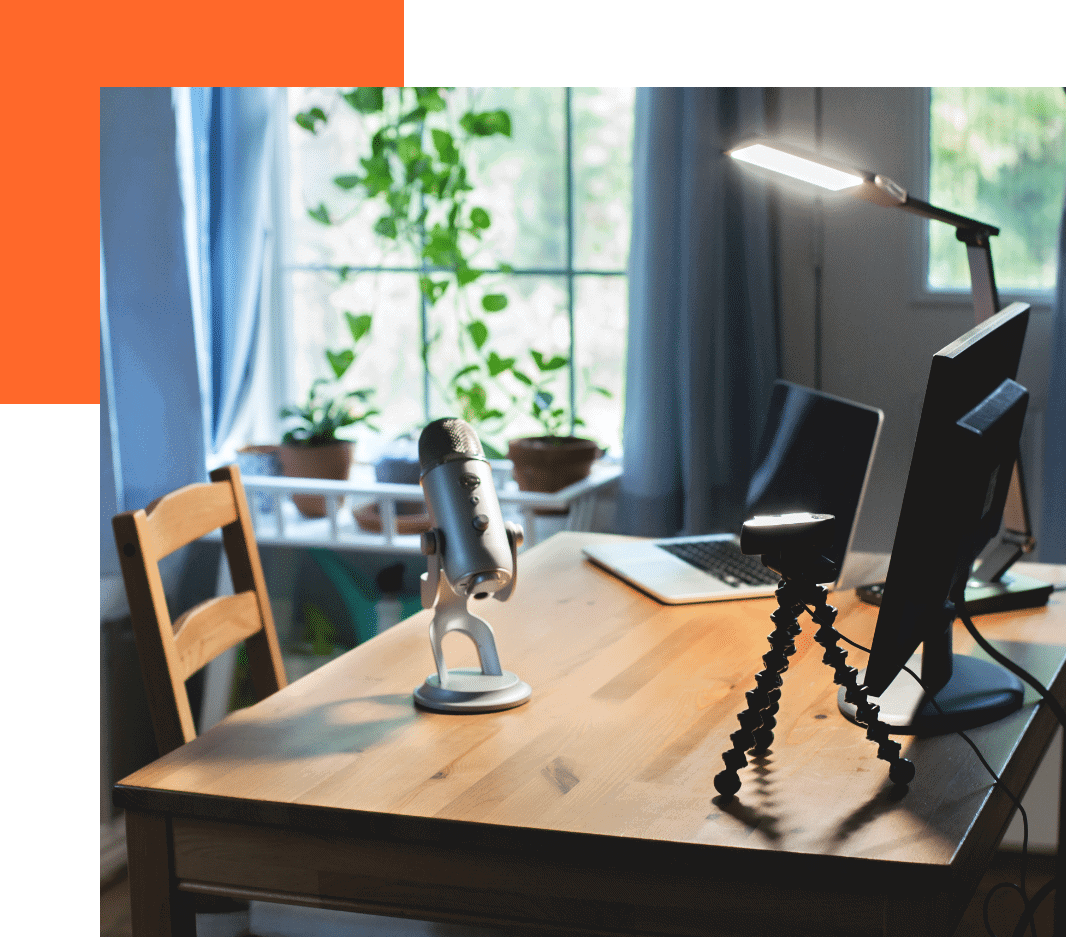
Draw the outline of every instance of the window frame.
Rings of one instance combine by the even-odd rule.
[[[927,307],[935,306],[955,309],[974,305],[970,289],[934,288],[928,285],[929,243],[928,226],[934,222],[919,218],[910,218],[908,222],[918,226],[917,236],[912,240],[916,246],[910,252],[912,298],[915,305]],[[930,202],[929,193],[931,155],[930,117],[931,109],[931,87],[914,88],[915,126],[913,164],[915,171],[912,186],[902,183],[906,189],[925,201]],[[1000,309],[1015,301],[1028,302],[1034,313],[1050,313],[1055,290],[1020,290],[1002,287],[997,280],[997,291]],[[994,274],[996,261],[996,237],[991,238],[991,254]],[[950,205],[938,205],[949,211],[956,210]],[[966,250],[960,241],[959,250]]]
[[[576,233],[575,222],[575,179],[573,125],[573,87],[562,87],[564,116],[565,229],[565,261],[562,267],[511,267],[504,276],[542,276],[559,277],[565,281],[569,358],[567,373],[570,421],[569,433],[576,434],[577,404],[577,347],[575,310],[576,280],[585,277],[620,277],[628,281],[628,268],[608,269],[574,267]],[[341,268],[333,265],[295,263],[293,259],[292,241],[289,240],[282,272],[286,282],[286,290],[292,295],[294,275],[303,272],[339,272]],[[439,268],[399,265],[351,265],[344,265],[350,273],[397,273],[414,275],[437,272]],[[425,421],[431,419],[432,403],[429,371],[423,360],[422,369],[421,405]],[[423,342],[428,334],[428,302],[419,292],[419,311]],[[286,307],[290,334],[293,311],[291,300]],[[286,170],[285,189],[289,188],[293,181]],[[290,375],[293,367],[287,365]]]

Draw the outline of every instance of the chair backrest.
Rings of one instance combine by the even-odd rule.
[[[112,520],[153,725],[161,755],[195,738],[196,732],[185,684],[188,677],[243,639],[245,643],[254,692],[261,700],[287,684],[248,506],[238,467],[231,465],[211,471],[209,483],[188,485],[152,502],[147,508],[118,514]],[[162,558],[219,528],[233,583],[233,595],[208,599],[171,621],[159,569]]]

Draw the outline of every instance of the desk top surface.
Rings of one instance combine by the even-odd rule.
[[[535,830],[565,843],[568,834],[670,844],[688,844],[951,867],[968,844],[993,849],[1011,808],[965,743],[956,736],[902,742],[918,773],[905,797],[894,796],[886,768],[862,730],[838,714],[835,687],[807,615],[784,681],[773,750],[741,771],[742,791],[725,805],[712,784],[767,645],[773,598],[667,608],[582,559],[580,546],[608,535],[559,534],[523,555],[517,588],[510,602],[475,603],[495,631],[502,664],[533,686],[532,701],[512,711],[473,715],[432,714],[415,708],[411,693],[433,669],[425,610],[121,781],[116,799],[123,806],[209,818],[275,823],[308,807],[316,816],[397,818],[427,836],[463,828]],[[1062,696],[1066,678],[1066,597],[1054,592],[1048,607],[977,618],[982,633]],[[1030,703],[1005,720],[969,733],[989,762],[1018,791],[1032,771],[1053,731],[1050,714]],[[869,643],[877,613],[849,592],[833,593],[838,631],[861,643]],[[449,667],[477,666],[473,645],[459,634],[443,642]],[[1059,582],[1066,569],[1031,564],[1027,573]],[[969,653],[972,639],[962,629],[956,631],[955,652]],[[862,668],[865,655],[851,649],[847,663]]]

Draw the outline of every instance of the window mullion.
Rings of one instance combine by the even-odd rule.
[[[572,128],[572,89],[567,86],[564,90],[565,112],[564,117],[565,121],[566,215],[566,269],[568,330],[569,342],[568,359],[570,430],[571,435],[576,434],[576,353],[574,303],[574,221],[573,198],[573,151]]]

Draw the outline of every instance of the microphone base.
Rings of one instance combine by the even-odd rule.
[[[486,674],[475,668],[459,668],[446,670],[447,678],[443,687],[438,673],[430,674],[422,685],[414,691],[414,700],[421,706],[431,711],[449,713],[480,713],[501,711],[517,707],[528,701],[531,695],[531,687],[511,672],[504,671],[499,675]]]

